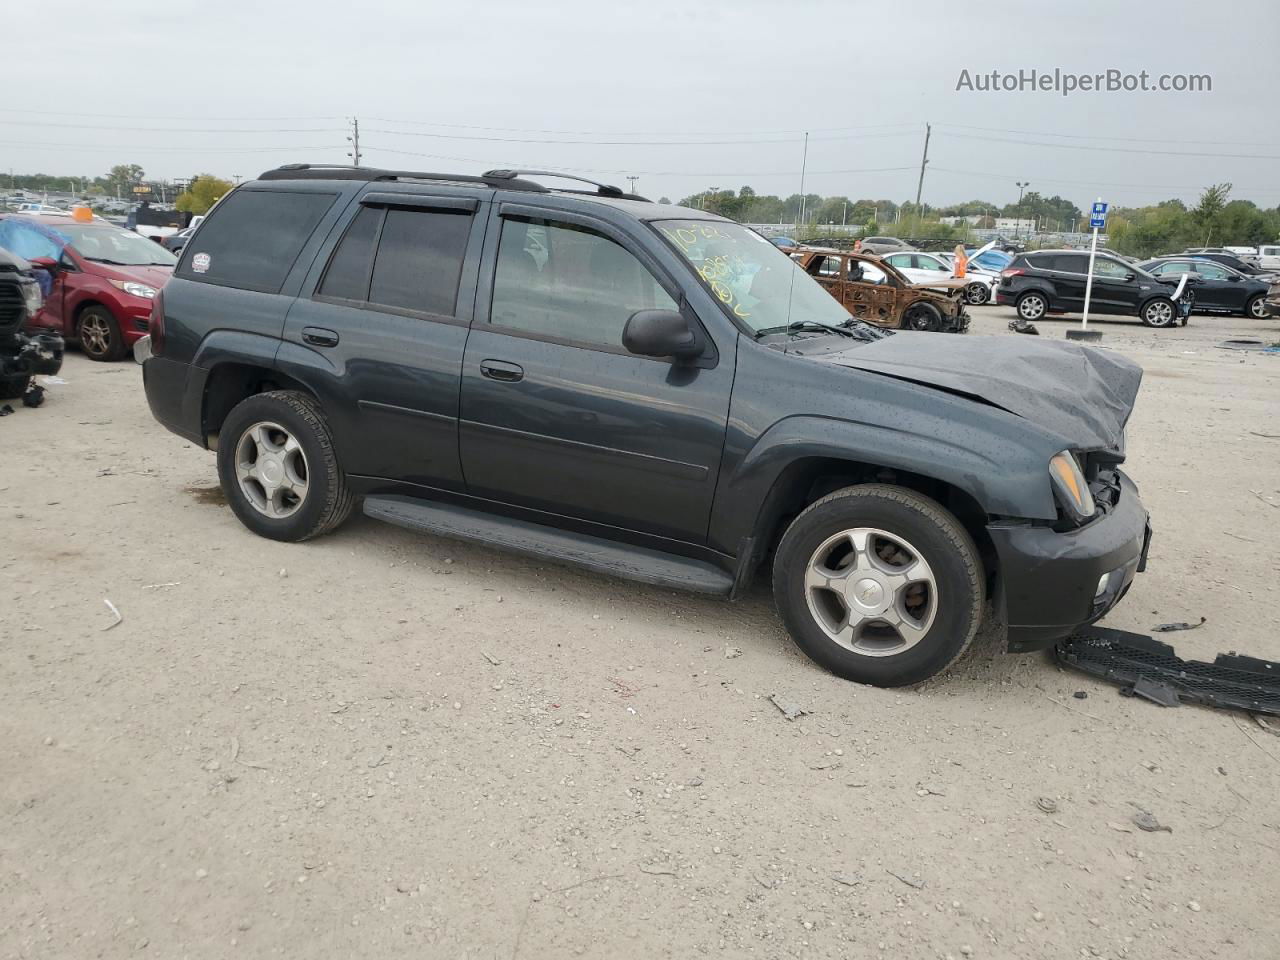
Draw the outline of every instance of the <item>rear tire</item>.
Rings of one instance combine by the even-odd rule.
[[[1266,319],[1270,313],[1265,301],[1266,294],[1258,294],[1249,300],[1243,315],[1256,319]]]
[[[847,680],[889,687],[918,683],[933,677],[954,663],[971,643],[982,620],[985,575],[974,540],[952,514],[930,498],[904,488],[880,483],[843,488],[813,503],[793,521],[780,542],[773,567],[773,589],[779,613],[794,642],[816,663]],[[825,583],[842,548],[849,551],[838,561],[841,579]],[[894,580],[910,583],[900,590],[922,592],[892,595]],[[850,549],[840,538],[864,545],[864,550]],[[874,604],[888,604],[877,613]],[[869,598],[871,608],[859,608]]]
[[[301,392],[280,390],[258,394],[241,401],[227,416],[219,432],[217,459],[219,478],[228,503],[244,525],[262,537],[295,543],[329,532],[348,518],[355,501],[339,464],[322,408],[310,395]],[[268,481],[287,476],[292,487],[300,479],[301,497]],[[252,433],[260,428],[267,437],[267,447],[255,442]]]
[[[1140,315],[1141,320],[1145,325],[1155,328],[1167,328],[1176,324],[1178,317],[1178,311],[1173,301],[1165,297],[1157,297],[1143,305]]]
[[[77,322],[76,333],[83,351],[92,361],[109,362],[119,360],[125,354],[125,345],[119,325],[114,316],[106,308],[99,306],[91,306],[82,311]]]
[[[989,300],[990,292],[986,284],[978,282],[972,282],[965,289],[965,299],[968,304],[976,306],[985,304]]]
[[[1020,319],[1029,323],[1042,318],[1048,311],[1048,302],[1042,293],[1033,291],[1025,293],[1018,298],[1015,304],[1015,308]]]

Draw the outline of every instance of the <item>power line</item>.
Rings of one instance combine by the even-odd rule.
[[[1051,147],[1055,149],[1066,149],[1096,152],[1113,152],[1148,155],[1159,155],[1194,158],[1269,160],[1280,160],[1280,155],[1223,154],[1219,153],[1178,151],[1147,150],[1130,148],[1064,143],[1053,143],[1031,140],[990,137],[973,134],[961,134],[948,131],[941,131],[942,135],[953,138],[1033,146]]]
[[[983,127],[971,125],[942,122],[938,126],[980,131],[1033,136],[1042,136],[1086,140],[1106,140],[1141,143],[1170,143],[1170,137],[1154,138],[1117,137],[1095,134],[1079,134]],[[1213,140],[1192,140],[1177,136],[1177,142],[1183,143],[1216,145],[1222,143],[1221,138]],[[1280,144],[1275,142],[1243,142],[1231,141],[1239,146],[1280,147]]]
[[[419,131],[401,131],[385,129],[369,129],[365,132],[396,136],[418,137],[442,140],[457,140],[487,142],[589,146],[696,146],[755,145],[802,142],[800,138],[713,140],[566,140],[556,139],[448,134]],[[907,130],[902,132],[817,138],[810,138],[816,140],[878,139],[915,135],[916,131]]]
[[[104,113],[100,111],[82,112],[38,110],[20,109],[0,107],[0,113],[11,113],[42,116],[99,117],[122,119],[155,120],[183,120],[188,121],[192,119],[191,114],[171,116],[147,114],[143,115]],[[299,121],[342,120],[342,116],[295,116],[291,117],[202,117],[206,120],[226,122],[264,122]]]
[[[666,171],[636,170],[632,168],[608,169],[561,165],[544,161],[504,161],[509,165],[521,167],[549,168],[559,166],[561,170],[588,173],[625,175],[631,173],[644,176],[715,177],[794,177],[799,174],[797,170],[774,171],[702,171],[670,170]],[[376,146],[372,148],[366,144],[362,147],[362,153],[378,152],[463,163],[490,165],[498,161],[480,158],[424,153]],[[890,167],[808,171],[808,176],[891,172],[898,172],[917,169],[912,165]]]
[[[1043,182],[1092,187],[1110,187],[1152,191],[1170,190],[1175,191],[1202,190],[1205,185],[1183,186],[1105,182],[1094,180],[1074,180],[1046,177],[1038,177]],[[973,171],[939,167],[935,166],[931,169],[940,172],[1004,181],[1015,179],[1015,175],[1001,174],[988,171]],[[1256,188],[1254,192],[1266,192],[1273,188]],[[1253,189],[1236,184],[1234,189],[1245,190]]]
[[[125,126],[115,124],[107,125],[51,123],[23,120],[17,121],[7,120],[4,125],[9,126],[72,129],[124,131],[167,134],[174,133],[229,134],[300,133],[328,133],[339,132],[333,127],[315,128],[273,128],[269,129],[249,128],[189,128]]]
[[[458,124],[438,122],[406,120],[381,117],[368,117],[372,121],[412,126],[421,126],[501,132],[534,133],[568,136],[618,136],[618,131],[580,131]],[[907,127],[918,129],[918,123],[907,121],[898,123],[826,128],[811,128],[811,132],[824,133],[846,132]],[[769,136],[791,134],[801,138],[806,131],[802,129],[765,131],[757,130],[742,131],[707,131],[706,136],[745,136],[752,135]],[[687,131],[629,131],[627,135],[669,137],[686,135]]]
[[[345,144],[308,145],[296,145],[273,147],[223,147],[147,145],[142,149],[136,144],[123,145],[101,144],[90,145],[35,141],[0,141],[0,146],[21,147],[53,147],[70,151],[133,153],[156,151],[199,154],[213,153],[226,154],[235,154],[289,152],[295,153],[306,150],[338,150],[347,148]]]

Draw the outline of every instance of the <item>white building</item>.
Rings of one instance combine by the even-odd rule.
[[[1003,233],[1007,232],[1016,234],[1034,232],[1036,228],[1035,219],[1007,218],[1002,217],[994,219],[994,229],[998,232]]]

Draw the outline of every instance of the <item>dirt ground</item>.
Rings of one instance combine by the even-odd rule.
[[[740,604],[663,592],[407,532],[358,517],[331,536],[300,546],[254,538],[220,501],[213,457],[165,431],[149,415],[135,364],[97,365],[71,353],[45,405],[0,420],[0,957],[582,957],[1215,958],[1274,960],[1280,953],[1280,741],[1244,714],[1137,702],[1042,655],[1004,656],[990,632],[949,676],[917,689],[884,692],[824,674],[795,650],[777,623],[763,582]],[[1128,322],[1103,324],[1106,345],[1140,361],[1147,374],[1129,433],[1129,466],[1154,517],[1151,565],[1107,624],[1142,631],[1161,621],[1209,619],[1200,630],[1169,635],[1184,656],[1208,658],[1228,649],[1280,660],[1280,358],[1214,348],[1227,335],[1276,335],[1280,321],[1197,317],[1187,329],[1158,332]],[[1007,334],[1008,308],[976,309],[975,332]],[[789,722],[767,698],[775,692],[810,712]],[[1139,807],[1172,831],[1142,833],[1130,821]],[[1064,321],[1045,320],[1043,335],[1062,336]]]

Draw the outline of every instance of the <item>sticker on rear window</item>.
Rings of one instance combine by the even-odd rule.
[[[207,272],[211,264],[211,258],[209,254],[205,253],[199,253],[194,255],[191,266],[194,273],[203,273]]]

